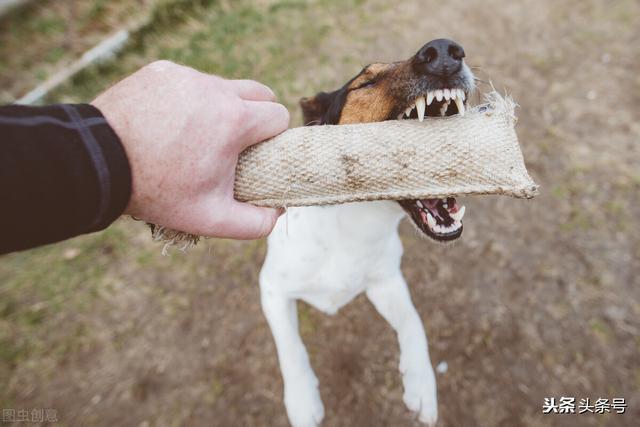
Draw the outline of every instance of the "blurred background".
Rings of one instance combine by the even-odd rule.
[[[465,233],[458,244],[443,246],[419,238],[407,223],[400,228],[406,251],[402,267],[429,338],[432,362],[438,366],[439,426],[637,426],[640,409],[640,3],[636,0],[443,1],[323,0],[188,1],[174,0],[39,0],[9,9],[0,4],[0,103],[14,102],[42,83],[73,68],[85,51],[123,29],[130,31],[119,52],[56,85],[38,102],[87,102],[111,84],[154,59],[168,59],[228,77],[257,79],[271,86],[292,112],[292,126],[302,124],[297,99],[340,86],[370,62],[406,59],[431,38],[448,37],[461,43],[484,92],[493,84],[519,102],[518,133],[530,173],[541,186],[541,195],[530,202],[500,197],[466,197]],[[0,257],[0,408],[55,408],[61,426],[287,426],[275,346],[259,305],[257,276],[265,251],[265,242],[205,241],[186,254],[174,250],[165,258],[143,224],[124,217],[105,231],[50,246]],[[301,331],[317,374],[326,410],[325,426],[418,426],[403,404],[397,344],[392,330],[362,296],[331,318],[299,303]],[[626,414],[542,415],[544,397],[626,398]]]

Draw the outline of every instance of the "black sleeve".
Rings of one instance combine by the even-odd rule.
[[[105,228],[121,214],[128,203],[131,192],[131,171],[125,151],[118,137],[99,110],[88,104],[69,105],[64,104],[42,107],[12,106],[0,106],[0,254],[58,241]]]

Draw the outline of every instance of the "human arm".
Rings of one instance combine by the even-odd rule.
[[[288,111],[274,101],[273,91],[254,81],[222,79],[165,61],[159,61],[143,68],[106,91],[90,104],[37,107],[7,106],[0,109],[0,253],[32,247],[105,228],[123,212],[154,223],[200,235],[246,239],[265,236],[273,228],[279,212],[238,202],[232,198],[237,157],[244,148],[285,130],[289,120]]]

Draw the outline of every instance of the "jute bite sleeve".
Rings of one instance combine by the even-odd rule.
[[[484,96],[486,103],[469,109],[465,115],[426,119],[423,123],[416,120],[395,120],[363,124],[301,127],[291,129],[269,140],[251,147],[241,154],[236,171],[235,198],[258,206],[289,207],[334,204],[360,201],[443,198],[449,196],[494,194],[525,198],[533,198],[539,189],[527,172],[515,130],[515,103],[509,98],[504,98],[494,91]],[[152,225],[154,239],[186,247],[197,241],[199,237]]]

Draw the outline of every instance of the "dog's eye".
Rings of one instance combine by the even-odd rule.
[[[376,84],[376,80],[374,79],[372,79],[361,84],[355,88],[356,90],[359,89],[371,87],[375,85]]]

